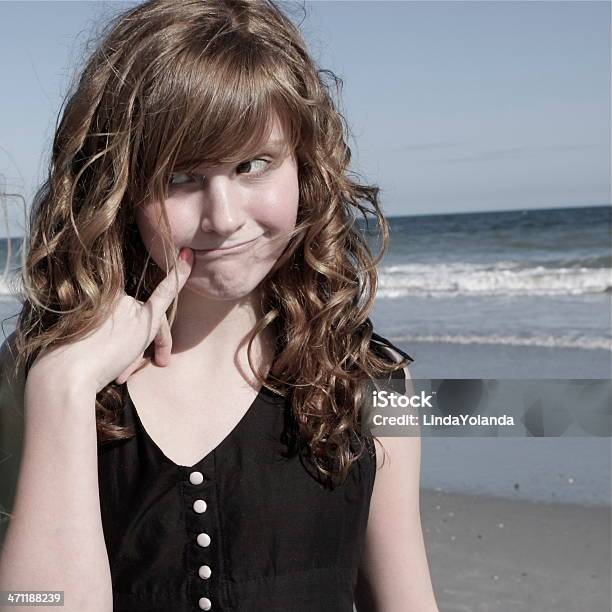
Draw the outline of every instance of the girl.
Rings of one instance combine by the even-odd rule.
[[[409,356],[373,332],[369,316],[376,293],[376,266],[386,247],[389,230],[378,205],[378,189],[350,178],[346,128],[323,78],[327,71],[317,70],[296,27],[271,0],[151,0],[128,10],[112,21],[67,102],[54,139],[49,179],[35,197],[29,255],[22,274],[26,295],[16,331],[3,352],[15,356],[14,372],[25,371],[25,443],[17,494],[0,566],[0,589],[64,590],[67,610],[210,610],[341,611],[436,612],[419,517],[419,438],[387,439],[388,462],[360,428],[360,409],[365,380],[408,377]],[[356,223],[357,212],[374,215],[383,237],[383,251],[374,259]]]

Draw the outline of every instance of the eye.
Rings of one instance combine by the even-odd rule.
[[[263,162],[260,170],[254,172],[246,173],[252,176],[257,176],[264,173],[271,161],[263,158],[255,158],[244,162],[238,165],[238,169],[245,166],[251,166],[255,162]]]
[[[241,172],[251,177],[257,177],[263,174],[272,163],[272,161],[264,158],[253,158],[253,159],[243,162],[237,166],[237,169],[247,168],[247,172]],[[204,180],[205,177],[201,175],[194,175],[188,172],[174,172],[169,175],[168,182],[168,186],[173,187],[188,184],[192,181],[200,182]],[[260,165],[260,169],[255,171],[249,172],[248,170],[253,167],[254,164],[257,169],[257,161]]]
[[[180,185],[193,179],[192,178],[191,174],[180,172],[170,174],[168,181],[168,185]]]

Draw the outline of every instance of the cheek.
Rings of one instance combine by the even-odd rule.
[[[155,203],[150,203],[140,208],[136,213],[136,223],[143,243],[155,261],[159,264],[164,258],[163,253],[162,228],[165,227],[161,211],[161,207]],[[182,223],[180,219],[173,218],[172,214],[167,216],[171,232],[170,240],[174,243],[180,235]]]
[[[299,201],[299,185],[296,177],[289,177],[289,179],[283,182],[282,188],[269,193],[263,206],[259,207],[258,220],[262,223],[269,227],[279,231],[285,231],[293,229],[296,223]]]
[[[263,212],[258,216],[258,221],[267,227],[279,232],[294,229],[297,216],[297,206],[287,200],[283,200],[272,203],[263,208]]]

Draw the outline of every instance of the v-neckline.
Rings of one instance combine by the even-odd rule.
[[[280,398],[280,395],[271,391],[262,385],[252,402],[244,413],[232,428],[214,448],[192,465],[185,465],[177,463],[171,459],[166,454],[148,432],[141,419],[138,410],[130,392],[126,381],[123,385],[124,389],[125,397],[131,408],[136,423],[143,433],[145,437],[155,451],[165,461],[177,469],[184,470],[193,470],[200,466],[217,452],[222,446],[226,444],[235,433],[243,424],[261,398],[265,395],[271,396],[275,398]]]

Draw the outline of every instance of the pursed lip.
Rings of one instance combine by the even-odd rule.
[[[193,249],[195,253],[199,253],[201,254],[221,252],[238,250],[251,244],[260,238],[260,235],[250,240],[237,244],[224,247],[220,247],[212,249]]]

